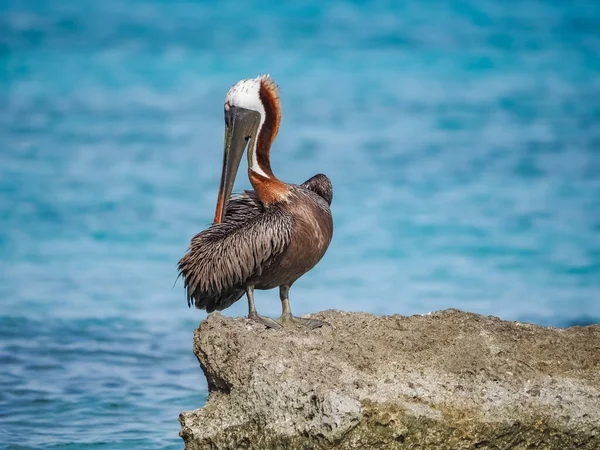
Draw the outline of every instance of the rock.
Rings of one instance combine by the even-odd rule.
[[[208,380],[209,398],[204,408],[180,414],[181,434],[187,449],[452,449],[600,449],[600,325],[557,329],[507,321],[454,310],[448,310],[421,316],[376,316],[368,314],[327,311],[311,316],[332,324],[317,330],[295,328],[272,330],[243,318],[233,319],[214,313],[195,331],[194,350]]]

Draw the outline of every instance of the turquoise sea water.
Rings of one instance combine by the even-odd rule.
[[[330,308],[386,314],[414,314],[452,307],[548,325],[600,322],[600,3],[589,2],[481,0],[366,2],[225,2],[0,0],[0,446],[15,449],[182,449],[177,413],[202,406],[207,386],[191,350],[192,332],[205,313],[188,309],[175,267],[191,237],[212,221],[222,158],[222,102],[229,87],[239,79],[269,72],[280,85],[284,112],[281,130],[272,152],[274,172],[284,181],[300,183],[319,171],[329,175],[334,185],[335,236],[327,255],[317,268],[302,278],[291,291],[292,308],[299,314]],[[258,311],[277,316],[280,307],[277,291],[257,293]],[[247,313],[244,300],[225,312],[235,316]],[[236,187],[249,187],[242,169]]]

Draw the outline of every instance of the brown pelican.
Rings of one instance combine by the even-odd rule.
[[[299,186],[280,181],[273,173],[270,164],[270,148],[278,132],[281,114],[278,87],[267,74],[258,78],[241,80],[228,91],[224,105],[225,127],[224,158],[214,223],[207,229],[193,237],[187,253],[179,261],[178,267],[186,289],[188,304],[210,312],[227,308],[246,294],[249,308],[248,317],[272,328],[294,323],[314,328],[324,325],[320,321],[295,317],[291,313],[288,294],[293,283],[318,263],[325,253],[332,238],[333,224],[330,210],[332,187],[330,180],[324,174],[318,174]],[[281,317],[276,320],[258,315],[254,303],[254,289],[266,290],[279,287],[282,310]],[[248,145],[248,177],[254,189],[230,198],[239,163]]]

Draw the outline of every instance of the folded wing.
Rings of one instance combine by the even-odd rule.
[[[331,182],[327,176],[323,174],[317,174],[308,180],[304,182],[301,186],[315,193],[327,201],[328,204],[331,205],[333,194],[332,186]]]
[[[188,305],[194,304],[198,309],[204,309],[208,312],[225,309],[236,301],[243,295],[246,281],[262,272],[278,256],[286,249],[290,241],[292,228],[292,218],[278,207],[265,208],[260,202],[253,191],[247,191],[241,195],[230,199],[223,223],[213,225],[193,238],[188,251],[178,263],[179,274],[183,277],[187,295]]]

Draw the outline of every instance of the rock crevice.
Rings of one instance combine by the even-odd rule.
[[[332,324],[317,330],[292,328],[271,330],[243,318],[233,319],[212,313],[194,334],[194,351],[208,380],[209,398],[203,409],[181,413],[182,435],[187,449],[365,449],[505,449],[509,448],[600,449],[600,325],[562,329],[542,327],[452,310],[421,316],[376,316],[368,314],[327,311],[312,316]]]

